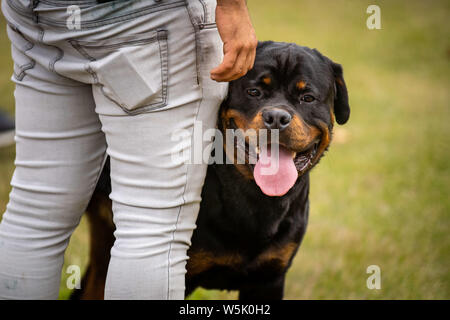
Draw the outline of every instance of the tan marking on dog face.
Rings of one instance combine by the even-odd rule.
[[[267,85],[271,85],[272,81],[272,79],[268,76],[267,76],[262,79],[263,83],[265,83]]]
[[[331,124],[334,124],[335,122],[335,117],[333,109],[333,106],[330,110],[330,118]]]
[[[311,126],[306,123],[298,116],[294,115],[289,126],[285,131],[285,136],[288,137],[288,141],[283,141],[283,135],[280,135],[280,140],[285,146],[294,151],[301,150],[313,143],[313,141],[319,138],[321,133],[319,129],[314,126]]]
[[[266,129],[264,122],[263,115],[262,117],[262,112],[258,112],[248,125],[249,126],[245,129],[252,129],[258,132],[258,130],[262,129]]]
[[[300,82],[299,80],[296,84],[296,86],[299,90],[303,90],[306,86],[306,82],[302,80]]]
[[[231,120],[233,120],[238,129],[241,129],[245,135],[245,139],[247,143],[250,141],[257,143],[258,139],[258,129],[265,128],[262,116],[259,112],[254,118],[250,120],[244,115],[240,112],[234,109],[230,109],[222,113],[221,117],[222,119],[222,127],[225,129],[232,129]],[[224,137],[224,149],[227,156],[233,163],[237,170],[247,179],[254,179],[253,174],[249,167],[245,164],[240,164],[238,160],[238,156],[239,152],[236,148],[234,143],[229,145],[226,142],[227,135],[226,132],[223,132]]]
[[[329,145],[331,141],[331,137],[330,132],[328,126],[323,122],[321,121],[319,122],[321,127],[322,135],[321,141],[317,151],[317,153],[313,161],[314,164],[320,157]]]
[[[240,112],[234,109],[229,109],[227,110],[222,112],[221,116],[222,124],[224,129],[228,129],[231,128],[231,120],[233,120],[238,128],[245,128],[246,126],[247,120],[245,116]]]
[[[246,116],[239,111],[235,109],[229,109],[225,111],[221,114],[222,120],[223,128],[228,129],[231,127],[231,118],[236,125],[238,129],[241,129],[245,131],[249,129],[253,129],[256,131],[260,129],[265,129],[264,121],[262,116],[262,112],[258,112],[252,119],[248,119]]]

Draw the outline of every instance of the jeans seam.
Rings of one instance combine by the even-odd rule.
[[[46,46],[54,48],[57,52],[57,54],[54,58],[50,60],[48,66],[49,70],[57,74],[54,67],[57,61],[61,60],[63,58],[64,54],[63,50],[58,47],[52,45],[46,44],[44,42],[45,31],[41,26],[37,25],[37,27],[39,30],[39,35],[38,42]]]
[[[179,211],[178,213],[174,231],[172,233],[172,240],[169,245],[168,256],[168,269],[167,273],[168,277],[167,284],[167,299],[171,298],[170,297],[170,273],[171,261],[170,257],[172,249],[172,244],[175,239],[175,234],[178,228],[179,217],[180,217],[182,207],[186,204],[185,194],[187,186],[189,169],[186,163],[185,183],[183,193],[182,192],[183,205],[180,205]],[[199,29],[197,24],[195,23],[190,9],[188,3],[186,3],[186,9],[193,28],[194,29],[195,45],[196,68],[197,74],[197,84],[199,84],[200,75],[199,72],[199,58],[198,60],[199,52],[198,33]],[[198,103],[194,123],[195,124],[201,104],[203,100],[203,89],[204,88],[200,87],[201,93],[201,97]],[[192,131],[195,129],[193,127]]]
[[[196,68],[196,75],[197,85],[201,84],[200,83],[199,63],[199,61],[200,49],[198,45],[199,39],[198,33],[199,29],[199,27],[195,22],[191,11],[188,4],[186,4],[186,10],[187,12],[193,28],[194,30],[194,35],[196,46],[195,50],[196,52],[196,62],[195,60]]]
[[[158,38],[162,38],[162,36],[157,34],[157,35],[147,38],[136,40],[132,40],[120,42],[120,43],[105,45],[92,46],[93,50],[103,49],[108,48],[114,49],[124,47],[132,44],[141,45],[149,44],[161,40]],[[86,58],[91,61],[96,61],[97,59],[93,57],[84,49],[90,46],[88,45],[84,45],[82,41],[70,39],[71,40],[67,40],[71,45],[73,47],[82,55]],[[166,31],[164,30],[158,30],[157,33],[161,31]]]
[[[186,191],[188,182],[188,178],[189,168],[188,164],[185,164],[186,168],[185,175],[185,183],[182,195],[183,203],[183,204],[179,206],[179,210],[177,216],[177,218],[175,224],[175,228],[172,233],[172,240],[169,245],[168,258],[168,274],[167,295],[167,299],[169,299],[170,289],[170,266],[171,261],[170,257],[172,248],[172,244],[175,239],[175,234],[178,229],[179,218],[180,216],[182,207],[187,204],[186,203],[185,195]],[[204,88],[200,87],[201,92],[201,96],[198,102],[195,115],[194,120],[192,131],[192,137],[194,137],[194,133],[195,123],[197,121],[200,108],[203,101],[203,89]]]
[[[86,63],[85,65],[85,69],[93,78],[93,84],[98,84],[99,81],[98,80],[97,74],[93,71],[89,64],[90,63]]]
[[[14,77],[15,75],[16,80],[21,81],[22,81],[25,76],[26,76],[26,72],[24,71],[34,68],[35,64],[35,62],[33,59],[31,62],[25,65],[19,67],[19,73],[14,72]]]
[[[40,3],[51,4],[51,5],[60,6],[73,5],[77,5],[77,4],[81,5],[86,4],[97,4],[97,0],[66,0],[62,1],[54,0],[40,0]]]
[[[206,4],[205,4],[204,0],[198,0],[201,4],[203,8],[204,13],[203,22],[204,24],[207,20],[208,22],[209,16],[208,9]]]
[[[83,48],[84,47],[80,46],[78,41],[74,40],[67,40],[75,50],[77,50],[82,56],[91,61],[95,61],[95,58],[91,57]]]
[[[216,22],[211,22],[213,23],[205,23],[201,25],[201,29],[213,29],[217,28],[217,26]]]
[[[96,20],[81,22],[81,29],[90,29],[99,27],[111,24],[118,22],[128,21],[134,18],[137,18],[144,15],[159,12],[176,8],[186,5],[185,4],[184,0],[177,1],[177,2],[150,6],[141,8],[137,10],[124,14],[121,16],[100,20]],[[40,16],[38,21],[43,24],[50,25],[58,28],[67,28],[66,21],[62,22]],[[29,12],[25,12],[14,6],[11,6],[14,10],[19,11],[28,15],[32,16]],[[12,0],[8,0],[9,4]]]
[[[30,61],[30,62],[23,65],[17,65],[18,67],[19,72],[18,73],[14,71],[13,70],[13,74],[17,81],[22,81],[26,75],[25,71],[34,68],[35,64],[36,64],[35,60],[27,56],[27,57]],[[26,42],[26,46],[23,48],[17,48],[24,51],[22,52],[26,55],[25,53],[30,50],[35,46],[35,44],[27,39],[22,33],[17,25],[10,23],[8,23],[8,25],[12,30],[14,32]]]
[[[175,224],[175,228],[172,233],[172,238],[169,244],[168,255],[168,264],[167,279],[168,277],[167,284],[167,300],[169,300],[170,294],[170,273],[171,261],[170,257],[172,248],[172,244],[175,239],[175,234],[178,228],[178,224],[181,211],[182,208],[186,203],[185,197],[184,197],[186,189],[187,183],[188,168],[186,168],[185,176],[186,175],[185,183],[182,195],[183,203],[183,204],[179,206],[179,209],[177,214],[177,218]]]

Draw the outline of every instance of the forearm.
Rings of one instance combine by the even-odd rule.
[[[242,6],[242,5],[246,6],[247,1],[245,0],[217,0],[217,5],[220,6]]]
[[[219,33],[223,42],[224,58],[221,64],[217,67],[211,70],[211,78],[217,81],[230,81],[235,80],[245,75],[253,66],[255,55],[255,51],[257,44],[256,36],[251,21],[247,7],[246,0],[217,0],[216,17],[216,21]]]

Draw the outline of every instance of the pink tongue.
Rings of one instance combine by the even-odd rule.
[[[269,196],[282,196],[288,192],[296,182],[298,175],[298,173],[292,158],[292,154],[287,150],[281,146],[279,146],[279,155],[277,160],[276,153],[271,158],[271,147],[269,146],[266,153],[261,151],[258,161],[255,166],[254,171],[254,177],[257,184],[259,186],[263,193]]]

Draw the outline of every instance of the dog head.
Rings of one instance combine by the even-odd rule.
[[[245,150],[245,162],[240,164],[237,158],[238,152],[232,152],[236,145],[224,143],[226,155],[232,157],[238,170],[249,179],[254,179],[263,192],[270,196],[281,196],[288,192],[298,178],[316,165],[330,144],[334,122],[342,125],[348,121],[350,113],[347,90],[343,75],[342,67],[321,54],[317,50],[288,43],[260,42],[257,48],[254,67],[243,77],[230,83],[228,98],[221,104],[219,128],[223,133],[229,129],[239,129],[246,134],[243,140],[237,142],[237,149]],[[276,143],[278,151],[277,159],[278,171],[274,173],[262,174],[263,163],[274,164],[272,147]],[[255,141],[259,141],[263,131],[268,134],[267,140],[269,147],[263,151]],[[276,129],[278,142],[272,141]],[[251,163],[252,157],[256,159],[256,163]]]

